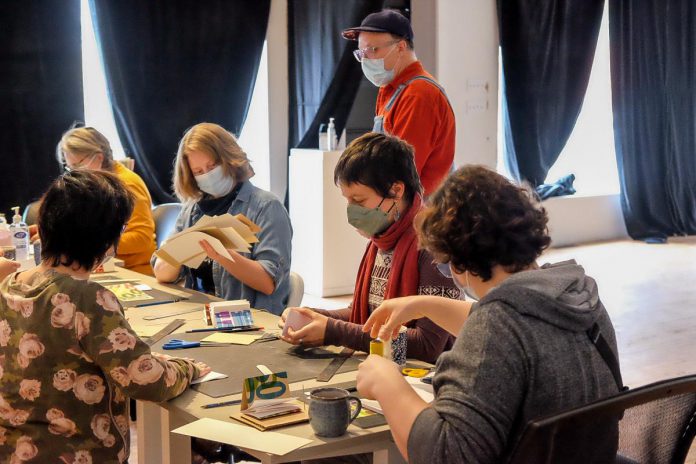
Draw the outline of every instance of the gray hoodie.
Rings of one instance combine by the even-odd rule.
[[[411,463],[500,463],[515,445],[526,423],[534,418],[591,402],[618,392],[618,387],[609,368],[585,332],[597,321],[603,335],[618,358],[615,333],[608,315],[598,296],[596,283],[573,260],[515,274],[493,289],[479,302],[475,304],[451,351],[440,355],[433,384],[436,394],[434,405],[426,409],[416,418],[408,439],[409,459]],[[598,450],[597,456],[611,456],[616,450],[610,445]]]

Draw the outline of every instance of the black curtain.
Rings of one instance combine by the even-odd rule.
[[[171,201],[172,166],[178,142],[186,129],[199,122],[215,122],[238,135],[245,121],[253,90],[266,33],[271,0],[117,0],[90,0],[97,38],[102,53],[109,92],[117,128],[127,154],[134,156],[136,169],[147,184],[155,202]]]
[[[544,183],[547,173],[560,154],[572,131],[582,106],[592,66],[605,0],[498,0],[499,28],[503,67],[503,112],[506,158],[512,173],[522,180],[528,181],[534,186]]]
[[[629,235],[637,239],[663,238],[673,235],[696,234],[696,3],[692,0],[652,0],[632,1],[610,0],[610,32],[612,87],[615,142],[621,187],[621,203]]]
[[[81,50],[80,0],[5,0],[0,3],[0,82],[0,146],[3,152],[0,174],[0,212],[9,213],[9,208],[17,205],[23,207],[29,202],[38,199],[50,182],[60,171],[55,156],[55,148],[62,134],[73,122],[84,118],[83,103]]]
[[[317,148],[319,124],[328,122],[330,117],[335,117],[337,135],[343,131],[362,77],[361,67],[352,55],[357,43],[341,38],[341,30],[358,25],[366,15],[382,9],[383,0],[293,0],[288,2],[289,72],[289,148]]]

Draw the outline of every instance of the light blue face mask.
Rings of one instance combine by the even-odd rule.
[[[375,59],[363,58],[361,62],[361,66],[364,74],[368,80],[376,86],[381,87],[390,83],[394,78],[395,74],[394,69],[390,70],[386,70],[384,66],[384,58]],[[393,49],[392,49],[385,57],[389,55]]]
[[[467,286],[462,286],[456,279],[449,263],[437,263],[436,266],[440,273],[444,276],[452,279],[456,287],[465,295],[476,302],[480,299],[471,286],[469,282],[469,274],[467,271],[465,274],[466,282]]]
[[[233,178],[225,174],[220,164],[210,171],[204,174],[194,176],[196,182],[200,190],[216,198],[222,197],[231,192],[234,187],[235,183]]]

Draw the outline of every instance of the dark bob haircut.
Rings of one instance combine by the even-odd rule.
[[[438,262],[448,262],[459,272],[468,271],[486,281],[492,277],[492,268],[499,264],[509,272],[517,272],[532,264],[550,244],[547,226],[548,218],[544,209],[530,190],[516,185],[504,177],[485,167],[471,165],[459,169],[447,178],[437,191],[429,198],[428,207],[420,213],[416,220],[421,245],[431,252]]]
[[[422,186],[415,165],[413,147],[406,142],[393,136],[371,132],[356,139],[350,144],[342,154],[334,170],[334,181],[336,185],[340,183],[347,184],[359,183],[369,187],[385,198],[393,197],[392,186],[395,182],[403,182],[405,187],[404,197],[410,204],[416,195],[422,193]]]
[[[78,264],[82,268],[90,270],[103,259],[108,249],[112,246],[116,247],[124,226],[131,215],[133,207],[133,198],[115,175],[102,171],[75,170],[61,176],[53,182],[41,200],[38,221],[39,234],[42,244],[41,258],[51,266]]]

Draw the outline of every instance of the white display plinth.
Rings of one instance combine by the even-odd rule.
[[[292,252],[292,269],[304,278],[305,292],[309,294],[322,297],[351,294],[354,289],[355,280],[359,265],[368,241],[358,234],[353,227],[348,224],[346,213],[347,203],[334,183],[334,168],[341,154],[338,150],[327,152],[309,149],[292,149],[289,163],[289,208],[293,229]]]

